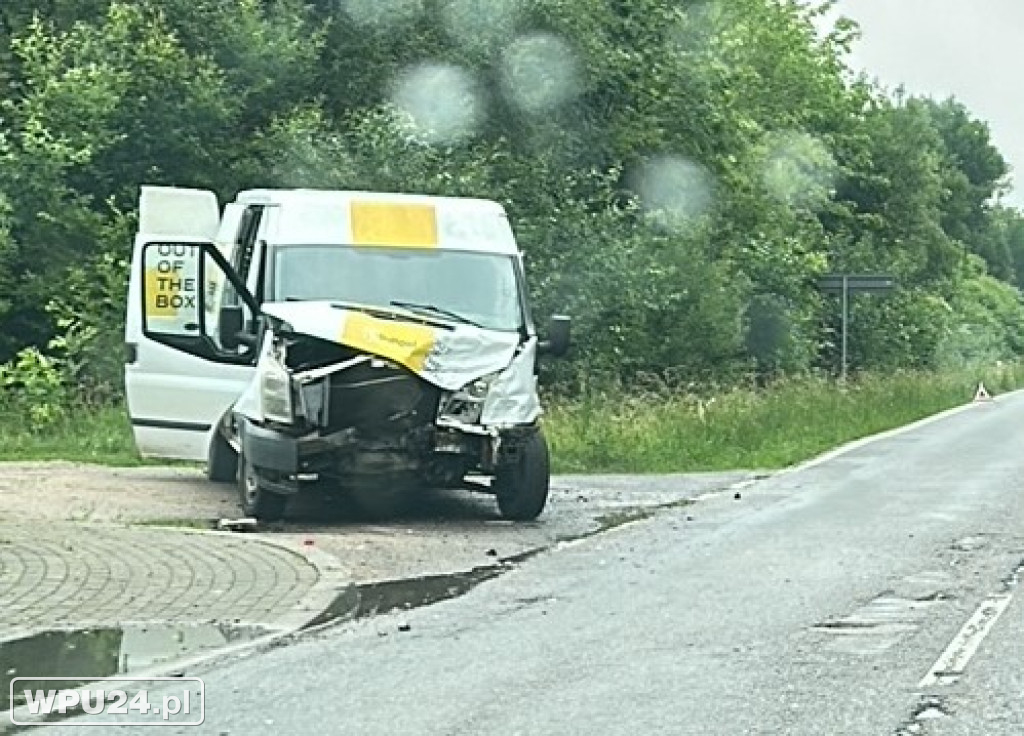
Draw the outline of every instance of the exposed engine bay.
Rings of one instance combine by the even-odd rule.
[[[444,391],[403,366],[341,344],[303,335],[284,337],[278,349],[291,376],[295,422],[290,425],[274,425],[274,429],[296,438],[299,471],[333,479],[341,488],[355,489],[380,486],[451,486],[461,484],[466,474],[474,470],[487,475],[514,457],[519,438],[527,434],[530,428],[512,428],[501,432],[481,427],[478,423],[487,389],[485,384],[459,391]]]

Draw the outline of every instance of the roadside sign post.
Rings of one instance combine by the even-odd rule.
[[[847,377],[848,349],[849,297],[851,293],[863,293],[879,295],[887,295],[895,289],[895,278],[887,274],[844,274],[827,274],[819,278],[817,284],[818,288],[822,293],[839,295],[841,299],[841,380],[845,382]]]
[[[841,380],[845,383],[847,376],[848,354],[848,316],[849,286],[849,276],[843,273],[842,280],[842,305],[841,328],[842,333],[841,340],[842,344],[841,351]]]

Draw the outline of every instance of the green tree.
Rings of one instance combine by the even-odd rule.
[[[561,381],[579,383],[595,375],[627,383],[646,373],[688,380],[798,372],[835,363],[837,309],[813,287],[824,271],[889,271],[901,286],[893,298],[855,301],[851,348],[855,368],[935,365],[955,355],[1006,355],[1022,349],[1010,326],[1017,317],[1014,283],[1024,283],[1024,220],[1019,212],[999,205],[1007,169],[984,124],[959,103],[893,95],[852,74],[845,61],[859,30],[844,19],[822,38],[816,20],[829,8],[788,0],[593,0],[237,0],[45,0],[0,5],[0,10],[0,294],[0,364],[28,345],[49,351],[66,378],[100,399],[116,390],[115,346],[119,339],[125,271],[138,187],[145,182],[207,187],[226,197],[250,186],[358,188],[490,197],[506,205],[526,255],[537,315],[566,311],[576,317],[576,357],[555,369]],[[43,364],[25,352],[18,375]]]
[[[118,226],[122,212],[133,210],[141,183],[161,183],[210,187],[226,195],[238,188],[242,172],[252,171],[252,132],[266,126],[278,111],[305,98],[311,85],[303,82],[318,52],[320,38],[315,28],[307,27],[301,6],[286,1],[261,3],[254,0],[228,5],[221,3],[55,3],[31,16],[8,13],[9,45],[14,61],[8,64],[16,93],[0,104],[0,160],[5,176],[0,188],[9,193],[9,232],[0,262],[0,283],[7,285],[0,308],[0,362],[25,344],[45,345],[54,327],[44,308],[70,274],[80,274],[108,252],[123,260],[128,254],[130,229]]]
[[[988,124],[972,117],[967,109],[955,99],[948,99],[940,103],[930,100],[915,101],[928,112],[944,144],[943,169],[945,195],[942,205],[941,223],[948,236],[963,244],[968,251],[978,254],[985,260],[991,273],[1001,279],[1010,278],[1013,268],[1012,260],[1006,245],[992,225],[991,207],[995,200],[1006,188],[1009,168],[1003,156],[992,143]]]

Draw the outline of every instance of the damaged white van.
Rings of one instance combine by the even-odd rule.
[[[267,520],[282,517],[287,501],[305,481],[348,492],[372,506],[375,498],[423,487],[464,487],[493,493],[504,518],[533,520],[545,507],[549,483],[548,449],[541,428],[534,364],[539,354],[563,355],[569,344],[569,319],[553,317],[547,341],[539,341],[527,304],[522,259],[503,207],[485,200],[374,193],[301,190],[244,191],[222,210],[212,192],[166,187],[143,187],[128,296],[126,390],[136,444],[142,456],[205,461],[211,480],[238,482],[243,513]]]

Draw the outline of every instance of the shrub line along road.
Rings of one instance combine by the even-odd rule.
[[[317,630],[286,647],[197,668],[218,701],[197,733],[320,734],[328,723],[338,732],[404,734],[438,733],[907,734],[1016,736],[1024,728],[1023,605],[1015,587],[1024,559],[1024,471],[1020,449],[1024,394],[1013,394],[866,444],[798,470],[761,480],[743,489],[738,502],[731,493],[709,494],[693,507],[664,509],[652,518],[559,546],[452,601]],[[973,626],[998,599],[1002,615],[989,626]],[[47,731],[78,733],[71,723]]]

